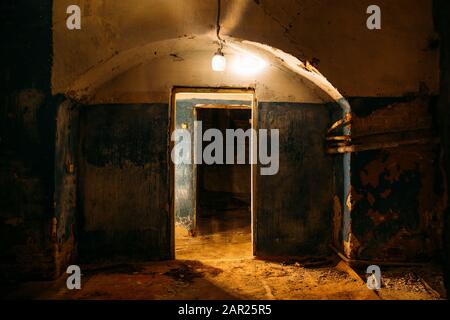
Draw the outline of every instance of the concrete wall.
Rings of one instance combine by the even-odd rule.
[[[171,229],[169,210],[168,143],[168,106],[163,104],[149,105],[105,105],[87,106],[82,109],[80,124],[81,139],[79,184],[80,208],[79,234],[78,243],[80,258],[85,261],[100,260],[104,259],[117,261],[123,258],[139,260],[167,259],[171,257],[170,241]]]
[[[258,105],[258,129],[271,129],[275,128],[280,130],[280,166],[278,174],[273,176],[256,176],[256,218],[255,252],[257,256],[298,255],[322,255],[328,252],[331,239],[332,204],[334,191],[333,164],[332,155],[326,155],[324,135],[331,123],[331,108],[327,105],[291,103],[279,103],[263,102]]]
[[[425,261],[438,257],[442,247],[443,212],[446,206],[446,191],[438,141],[433,125],[433,115],[435,108],[435,99],[410,97],[399,99],[380,98],[366,99],[350,99],[353,109],[352,137],[356,150],[351,156],[351,199],[341,203],[341,207],[346,207],[350,213],[344,233],[343,252],[350,258],[358,260],[401,261]],[[369,105],[371,112],[367,112]]]

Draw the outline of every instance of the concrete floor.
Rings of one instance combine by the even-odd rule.
[[[248,209],[243,208],[227,211],[224,216],[212,216],[198,221],[198,232],[196,237],[192,237],[178,229],[176,241],[176,260],[172,261],[114,265],[90,265],[82,266],[82,290],[68,291],[65,286],[65,275],[57,281],[27,283],[17,287],[6,296],[10,299],[183,299],[189,300],[204,299],[249,299],[253,300],[266,299],[327,299],[340,300],[397,299],[427,300],[440,299],[439,294],[422,281],[424,273],[436,280],[443,275],[437,271],[429,268],[401,269],[392,269],[384,274],[385,286],[377,293],[368,289],[363,280],[336,257],[317,259],[301,258],[262,260],[253,258],[248,214]]]
[[[201,261],[213,259],[252,259],[251,226],[250,208],[246,207],[225,210],[215,211],[202,217],[201,214],[197,221],[196,236],[192,237],[185,231],[180,228],[176,228],[175,250],[176,259],[187,260],[199,260]]]

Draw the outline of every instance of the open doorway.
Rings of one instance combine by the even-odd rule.
[[[201,235],[223,233],[231,237],[236,233],[245,233],[251,236],[251,165],[249,161],[248,152],[244,164],[238,164],[236,153],[234,164],[217,164],[209,165],[205,164],[197,165],[197,223],[196,234]],[[210,129],[219,129],[225,137],[227,128],[234,130],[241,129],[245,131],[251,128],[251,110],[247,108],[228,108],[224,106],[217,106],[203,107],[196,110],[197,120],[203,123],[202,129],[203,133]],[[232,142],[234,150],[240,148],[236,139]],[[249,150],[250,142],[245,140],[245,150]],[[203,142],[203,150],[208,143]],[[223,154],[227,153],[224,146]]]
[[[250,92],[230,89],[218,90],[218,92],[182,92],[174,95],[172,113],[172,129],[182,129],[192,134],[192,163],[173,163],[172,177],[173,195],[172,208],[174,224],[174,254],[177,259],[228,259],[253,257],[253,204],[254,200],[253,183],[252,147],[253,143],[251,134],[245,139],[227,139],[227,130],[246,132],[254,128],[254,93]],[[216,139],[206,139],[205,134],[212,129],[222,134],[223,142],[220,150],[224,160],[212,163],[197,159],[203,156],[209,145]],[[225,159],[231,144],[234,160],[230,164],[230,158]],[[238,161],[238,150],[244,150],[245,161]],[[172,143],[172,147],[177,143],[176,139]],[[212,154],[218,153],[217,148]]]

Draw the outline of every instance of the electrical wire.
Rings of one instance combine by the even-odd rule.
[[[221,38],[220,33],[221,27],[220,23],[221,13],[221,0],[218,0],[217,5],[218,3],[217,10],[217,14],[216,29],[216,33],[220,49],[219,48],[220,52],[223,48],[223,46],[224,40]]]

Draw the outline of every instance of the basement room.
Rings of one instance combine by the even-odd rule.
[[[29,300],[175,300],[174,304],[155,306],[178,315],[227,316],[279,314],[289,301],[332,300],[407,300],[446,301],[449,284],[449,183],[450,179],[449,2],[444,0],[353,1],[299,0],[139,0],[117,1],[93,0],[45,0],[37,1],[7,1],[1,4],[3,27],[0,120],[0,297],[8,301]],[[220,310],[207,303],[196,309],[186,301],[232,301]],[[234,300],[247,301],[248,310],[231,305]]]

